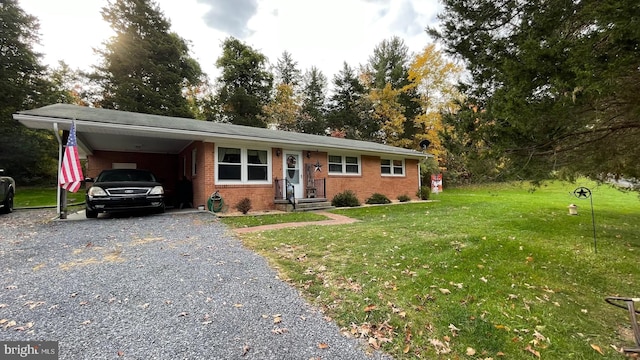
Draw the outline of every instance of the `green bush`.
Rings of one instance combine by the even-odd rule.
[[[431,192],[431,188],[427,186],[423,186],[417,191],[416,196],[423,200],[428,200],[430,196]]]
[[[347,190],[334,196],[331,202],[332,206],[339,207],[355,207],[360,206],[360,202],[354,192],[350,190]]]
[[[375,193],[365,200],[366,204],[387,204],[392,202],[383,194],[377,193]]]
[[[401,194],[403,195],[399,195],[397,199],[398,199],[399,202],[408,202],[412,199],[406,194]]]
[[[243,214],[247,214],[251,209],[252,208],[251,201],[249,198],[244,198],[237,203],[235,208]]]

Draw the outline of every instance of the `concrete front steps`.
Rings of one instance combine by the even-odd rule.
[[[318,211],[325,210],[330,210],[336,208],[330,205],[332,204],[325,198],[304,198],[300,199],[296,199],[296,204],[295,208],[290,204],[288,200],[278,199],[280,200],[275,200],[276,210],[288,212]]]
[[[303,199],[297,199],[296,202],[295,212],[327,210],[336,208],[332,206],[330,201],[325,198],[305,198]]]

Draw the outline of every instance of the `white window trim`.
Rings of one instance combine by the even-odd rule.
[[[327,170],[329,175],[352,176],[361,176],[362,170],[362,160],[360,155],[345,155],[341,154],[329,153],[327,156]],[[329,164],[329,156],[341,156],[342,170],[343,171],[339,172],[331,171]],[[358,168],[358,172],[354,173],[346,172],[346,157],[353,157],[357,158],[358,163],[357,164]]]
[[[272,172],[272,152],[270,148],[256,147],[245,147],[234,145],[223,145],[215,145],[214,162],[215,184],[226,185],[258,185],[271,184],[272,182],[271,176]],[[218,159],[219,147],[226,148],[241,149],[241,160],[240,164],[241,168],[241,180],[221,180],[218,178],[219,174],[218,167]],[[253,181],[248,181],[248,165],[247,156],[248,150],[267,151],[267,180]]]
[[[405,161],[404,159],[382,158],[380,159],[381,165],[380,163],[381,169],[381,176],[386,177],[405,177],[406,175],[406,170]],[[403,173],[401,174],[396,174],[395,175],[393,162],[394,160],[396,161],[400,160],[402,163],[402,169]],[[382,160],[386,160],[390,161],[390,167],[391,173],[388,174],[382,173]]]

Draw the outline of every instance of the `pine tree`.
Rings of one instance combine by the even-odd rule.
[[[187,101],[183,95],[184,90],[191,86],[199,86],[203,75],[199,64],[189,54],[188,42],[170,30],[170,23],[153,0],[113,0],[102,11],[103,18],[110,24],[116,34],[98,52],[102,58],[102,63],[95,67],[96,71],[92,76],[101,87],[101,99],[97,105],[107,108],[144,113],[183,117],[194,117]]]
[[[222,46],[223,52],[215,64],[223,71],[218,79],[220,87],[216,97],[216,102],[221,110],[219,120],[239,125],[244,125],[258,127],[266,127],[265,117],[262,108],[269,103],[273,80],[273,76],[267,69],[267,58],[258,51],[236,39],[231,37],[225,40]]]
[[[298,131],[306,133],[321,135],[326,135],[327,125],[326,116],[327,112],[326,103],[327,79],[320,69],[314,66],[306,72],[303,79],[302,100],[301,117],[298,122]]]

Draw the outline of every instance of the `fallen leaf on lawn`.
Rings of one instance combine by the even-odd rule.
[[[446,295],[451,293],[451,291],[445,288],[440,288],[439,290],[441,293]]]
[[[529,263],[533,261],[534,259],[533,257],[529,256],[526,258],[526,262]]]
[[[466,355],[469,356],[474,356],[476,354],[476,350],[470,347],[467,347],[466,350]]]
[[[404,311],[399,312],[398,314],[401,318],[405,318],[406,316],[406,312]]]
[[[318,348],[321,349],[325,349],[329,348],[329,345],[326,343],[322,342],[318,344]]]
[[[372,304],[369,305],[364,308],[364,312],[370,312],[376,309],[376,305]]]
[[[403,353],[406,354],[410,351],[410,345],[405,345],[407,346],[403,349]]]
[[[587,312],[588,314],[588,310],[586,309],[581,309],[581,312],[586,314]]]
[[[488,281],[485,277],[482,277],[479,279],[485,283],[489,282]]]
[[[531,345],[527,345],[527,346],[524,350],[528,351],[529,352],[539,358],[540,358],[540,353],[531,347]]]
[[[496,356],[505,356],[506,354],[500,351],[501,352],[496,353]]]
[[[602,350],[599,346],[594,344],[590,344],[591,347],[596,351],[602,355],[604,355],[603,351]]]

